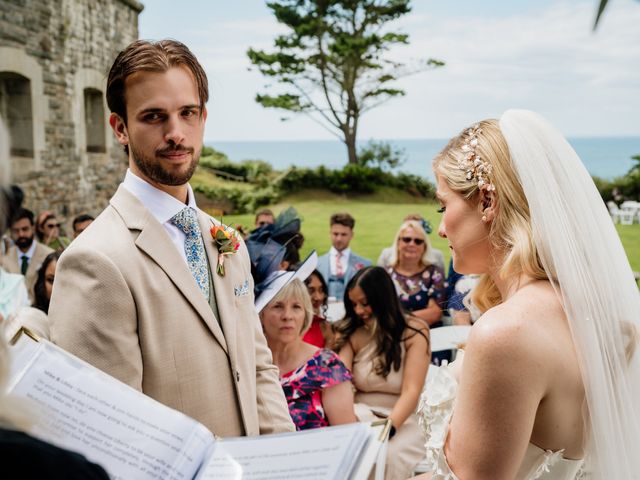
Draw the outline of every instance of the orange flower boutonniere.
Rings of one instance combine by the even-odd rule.
[[[236,233],[228,227],[222,224],[220,225],[212,225],[210,232],[212,236],[218,252],[218,258],[216,271],[218,275],[223,276],[225,275],[224,263],[225,257],[236,253],[240,246],[240,242]]]

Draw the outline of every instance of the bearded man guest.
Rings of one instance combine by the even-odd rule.
[[[71,244],[59,261],[49,312],[52,323],[52,339],[60,346],[151,397],[198,420],[219,436],[254,435],[295,430],[278,379],[255,309],[248,253],[241,239],[230,228],[216,235],[212,228],[221,224],[198,209],[189,181],[196,168],[202,148],[208,90],[206,72],[186,46],[176,41],[166,40],[157,42],[135,41],[118,55],[108,76],[106,97],[111,113],[109,121],[117,139],[128,154],[129,167],[124,180],[106,208],[86,231]]]
[[[2,260],[2,265],[7,272],[11,273],[24,275],[26,284],[31,304],[34,300],[34,292],[33,288],[36,282],[38,271],[44,260],[53,250],[47,246],[35,240],[35,230],[34,213],[27,209],[20,208],[12,218],[10,226],[10,232],[14,245],[8,249],[6,254]]]

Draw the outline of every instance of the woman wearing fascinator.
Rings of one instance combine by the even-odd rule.
[[[520,479],[569,480],[578,477],[594,479],[640,479],[640,417],[640,355],[637,350],[640,313],[640,296],[626,256],[606,208],[592,180],[573,149],[559,132],[534,112],[510,109],[498,120],[484,120],[453,138],[433,163],[443,215],[438,234],[449,241],[456,272],[483,275],[473,293],[473,301],[484,313],[472,327],[464,353],[451,366],[440,368],[427,382],[419,408],[426,434],[427,459],[432,479]]]

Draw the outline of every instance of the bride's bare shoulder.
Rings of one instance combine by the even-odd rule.
[[[475,350],[493,355],[503,355],[508,356],[518,353],[522,355],[545,355],[547,350],[552,347],[555,342],[564,341],[564,334],[567,328],[564,314],[559,301],[552,287],[543,282],[539,285],[533,285],[517,293],[507,301],[485,312],[472,328],[467,347]]]

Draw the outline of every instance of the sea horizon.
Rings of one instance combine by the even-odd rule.
[[[340,140],[253,140],[239,141],[205,140],[205,144],[227,155],[232,161],[253,160],[266,160],[277,170],[284,170],[292,166],[314,168],[323,165],[329,168],[340,168],[347,164],[347,155],[346,148]],[[610,180],[626,174],[635,163],[630,157],[640,154],[640,136],[577,136],[568,138],[569,142],[579,155],[591,175]],[[389,142],[395,147],[405,150],[406,162],[393,171],[415,174],[433,180],[431,168],[431,159],[445,146],[449,139],[440,138],[430,139],[375,139],[376,142]],[[366,145],[370,140],[358,140],[358,148]]]

